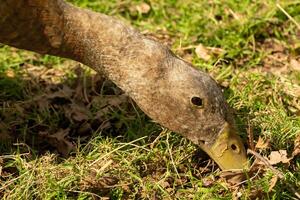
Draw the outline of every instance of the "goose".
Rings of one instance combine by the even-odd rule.
[[[243,169],[247,164],[246,152],[243,143],[236,130],[233,116],[222,92],[215,81],[207,74],[198,70],[191,65],[175,55],[171,50],[158,42],[148,38],[133,28],[110,16],[76,7],[62,0],[0,0],[0,43],[34,52],[68,58],[82,63],[103,74],[123,90],[128,96],[132,98],[145,113],[156,122],[167,128],[184,136],[205,151],[219,166],[222,170]]]

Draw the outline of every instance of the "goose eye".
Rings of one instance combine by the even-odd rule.
[[[236,144],[231,144],[230,147],[233,152],[238,153],[240,152],[240,150]]]
[[[202,99],[202,98],[194,96],[195,97],[192,97],[190,101],[191,101],[192,105],[193,105],[199,108],[202,108],[204,103]]]

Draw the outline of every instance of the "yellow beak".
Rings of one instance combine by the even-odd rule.
[[[222,170],[240,170],[248,168],[248,163],[246,155],[246,151],[240,137],[236,134],[236,132],[231,129],[228,123],[226,123],[213,144],[209,145],[208,145],[204,143],[199,146],[217,163]]]

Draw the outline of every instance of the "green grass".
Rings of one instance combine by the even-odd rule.
[[[275,186],[269,191],[273,174],[272,170],[267,170],[237,187],[233,187],[220,176],[220,170],[190,142],[178,135],[164,130],[146,116],[129,100],[123,97],[120,90],[109,82],[105,84],[96,74],[85,67],[80,71],[75,62],[50,56],[44,56],[3,46],[0,50],[0,132],[1,139],[0,176],[0,195],[2,199],[96,199],[100,197],[114,199],[231,199],[238,195],[242,199],[294,199],[294,194],[286,183],[300,189],[300,161],[299,156],[292,159],[288,165],[278,164],[274,166],[284,174],[285,178],[276,182]],[[289,158],[294,150],[294,141],[300,134],[300,69],[291,67],[291,60],[296,59],[300,65],[300,2],[295,0],[283,1],[279,4],[298,24],[293,22],[280,10],[275,1],[255,1],[215,0],[211,1],[173,0],[165,0],[145,1],[152,7],[148,13],[141,14],[135,9],[142,1],[71,0],[76,5],[115,16],[142,31],[155,36],[171,46],[175,53],[188,60],[200,69],[210,74],[224,87],[224,92],[229,103],[234,108],[238,128],[246,144],[249,132],[248,127],[252,130],[255,144],[259,137],[271,141],[268,149],[257,150],[262,156],[268,156],[271,151],[287,150]],[[209,60],[203,60],[196,55],[195,48],[199,45],[223,49],[221,53],[214,53]],[[66,140],[58,140],[67,143],[57,144],[51,135],[62,130],[67,131]],[[71,140],[74,148],[70,156],[65,158],[60,155],[66,153],[58,147],[70,145]]]

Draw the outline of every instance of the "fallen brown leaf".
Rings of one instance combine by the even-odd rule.
[[[299,132],[294,142],[294,149],[292,155],[294,157],[300,155],[300,132]]]
[[[285,49],[284,45],[277,40],[278,39],[272,38],[268,38],[265,40],[264,41],[261,46],[262,48],[263,49],[268,52],[274,53],[279,52],[284,52],[285,50]]]
[[[268,148],[269,146],[269,140],[265,141],[260,137],[259,137],[257,142],[255,146],[255,149],[263,149],[263,150]]]
[[[253,151],[250,149],[248,149],[246,153],[251,154],[255,156],[256,158],[254,162],[254,164],[258,166],[260,165],[265,167],[273,172],[278,178],[282,180],[285,179],[284,173],[278,170],[271,165],[270,161],[265,158],[258,153]],[[292,192],[297,199],[300,199],[300,195],[296,188],[291,184],[287,182],[285,182],[285,186],[286,185],[288,190]],[[280,150],[275,153],[276,154],[281,154],[279,155],[283,154],[283,156],[281,156],[285,158],[286,161],[286,152],[285,150]],[[271,182],[270,187],[275,181],[275,177],[274,180]],[[258,169],[262,169],[264,168],[260,168]],[[281,152],[281,153],[282,154],[278,153]],[[290,160],[289,158],[288,160]],[[261,199],[260,197],[259,199]]]
[[[48,143],[52,146],[57,149],[58,152],[62,154],[62,156],[67,157],[72,150],[75,150],[75,145],[71,142],[66,139],[66,138],[69,133],[70,129],[62,129],[57,132],[53,134],[51,134],[47,132],[40,132],[39,134],[40,136],[45,138]]]
[[[288,158],[287,155],[287,151],[285,150],[281,150],[277,151],[272,151],[270,155],[269,156],[269,162],[272,166],[273,165],[280,163],[284,163],[285,164],[290,162],[291,158]]]
[[[258,186],[254,187],[256,188],[251,188],[248,198],[251,199],[255,200],[264,199],[265,195],[264,191]]]
[[[97,106],[101,108],[100,112],[104,109],[103,113],[104,112],[108,112],[105,109],[108,107],[106,106],[118,107],[122,105],[120,104],[127,103],[128,103],[129,99],[128,96],[124,95],[105,95],[101,96],[98,96],[94,98],[93,97],[92,103],[97,105]]]
[[[146,14],[150,12],[151,8],[152,7],[148,4],[144,2],[142,2],[138,4],[134,4],[134,3],[129,6],[128,9],[131,15],[133,16],[137,16],[139,14]]]
[[[208,48],[207,48],[201,44],[200,44],[196,47],[195,52],[198,58],[203,59],[205,61],[207,61],[211,59],[211,54],[210,56],[209,52]]]
[[[242,192],[241,192],[237,189],[233,191],[232,194],[232,200],[240,200],[240,199],[242,196]]]
[[[73,103],[71,105],[63,107],[65,108],[66,117],[67,116],[70,120],[74,121],[73,120],[80,122],[81,121],[87,120],[89,119],[91,115],[90,112],[87,107],[83,106]]]
[[[57,91],[50,94],[46,95],[46,98],[50,99],[59,98],[64,98],[68,99],[72,97],[71,96],[73,92],[73,90],[67,86],[65,85],[64,84],[63,88]]]
[[[295,71],[300,71],[300,62],[299,61],[295,59],[291,59],[290,62],[291,69]]]
[[[136,10],[140,13],[142,14],[146,14],[150,12],[151,8],[150,5],[144,2],[140,3],[140,4],[136,6]]]
[[[215,182],[215,181],[214,177],[206,177],[202,179],[203,186],[206,187],[211,187]]]
[[[82,190],[86,190],[90,188],[96,188],[102,191],[103,192],[107,192],[111,191],[109,189],[120,181],[119,180],[117,177],[113,176],[103,176],[99,178],[95,178],[96,176],[96,174],[92,172],[91,173],[81,179],[79,185],[80,183],[80,187]]]
[[[5,71],[6,76],[10,78],[14,78],[15,76],[15,72],[11,69],[9,69]]]

